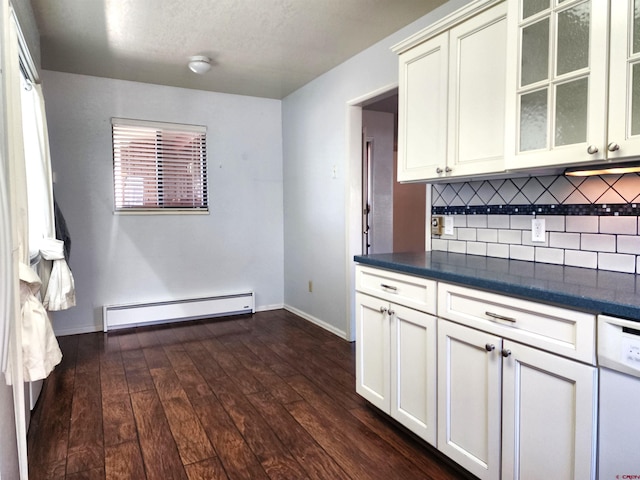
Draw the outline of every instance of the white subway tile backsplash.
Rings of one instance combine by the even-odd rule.
[[[638,222],[636,217],[628,216],[602,216],[600,219],[600,233],[620,234],[629,235],[636,235],[638,230],[637,229]]]
[[[510,228],[513,229],[527,230],[531,230],[531,222],[534,217],[533,215],[511,215],[510,220]]]
[[[483,256],[487,256],[487,243],[481,242],[467,242],[467,254]]]
[[[488,215],[487,224],[488,228],[509,229],[510,227],[510,215]]]
[[[565,250],[565,265],[594,269],[597,268],[598,262],[597,252],[591,252],[576,250]]]
[[[513,230],[500,229],[498,232],[498,243],[513,244],[522,244],[522,231],[518,230]]]
[[[504,258],[509,258],[509,245],[505,244],[489,243],[487,246],[487,256],[493,257]]]
[[[487,215],[467,215],[467,226],[477,228],[487,228],[488,224]]]
[[[476,241],[477,239],[477,229],[473,228],[459,228],[458,231],[458,240],[471,241]]]
[[[433,238],[433,250],[464,252],[473,255],[507,258],[620,272],[640,272],[640,174],[580,178],[551,175],[547,176],[514,178],[503,180],[480,180],[446,185],[440,184],[432,186],[434,212],[440,215],[454,215],[455,235]],[[545,242],[531,242],[531,220],[536,217],[545,219],[546,238]]]
[[[623,253],[636,254],[640,255],[640,237],[635,235],[633,236],[617,235],[617,253]]]
[[[498,243],[498,229],[477,229],[477,240],[479,241],[491,243]]]
[[[629,273],[635,273],[636,262],[635,261],[635,256],[631,255],[604,253],[600,252],[598,255],[598,269]]]
[[[448,243],[448,251],[454,253],[467,253],[467,243],[464,241],[454,240],[450,240]]]
[[[465,215],[452,215],[452,216],[454,220],[454,227],[466,227],[467,225],[467,216]]]
[[[550,232],[549,246],[555,248],[580,249],[580,243],[581,237],[579,233],[570,233]]]
[[[583,216],[566,216],[566,231],[569,232],[592,233],[599,233],[599,217],[595,216]]]
[[[538,262],[545,263],[558,264],[562,265],[564,262],[564,258],[565,250],[556,248],[535,247],[535,261]]]
[[[614,235],[596,234],[581,234],[581,250],[604,252],[616,252],[616,238]]]
[[[534,247],[519,245],[510,245],[509,253],[511,259],[530,261],[534,261]]]
[[[431,246],[432,250],[439,251],[448,251],[448,241],[437,238],[433,238],[431,242],[432,242]]]
[[[538,215],[536,218],[545,220],[545,227],[548,232],[565,232],[565,215]]]

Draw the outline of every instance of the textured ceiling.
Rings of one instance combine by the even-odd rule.
[[[282,98],[315,78],[442,4],[446,0],[31,0],[41,37],[42,68],[50,70],[189,88],[272,98]],[[187,61],[191,55],[205,55],[213,59],[213,69],[200,77],[187,69]]]

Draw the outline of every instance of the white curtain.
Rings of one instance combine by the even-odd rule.
[[[12,251],[12,280],[14,284],[12,299],[13,308],[11,314],[9,354],[5,372],[7,384],[22,384],[22,379],[22,317],[20,313],[19,278],[19,263],[29,264],[28,237],[28,204],[26,188],[26,170],[24,162],[24,145],[22,139],[20,95],[20,76],[18,67],[19,49],[17,38],[17,27],[8,10],[4,10],[8,5],[3,4],[3,25],[4,54],[7,64],[3,64],[3,81],[5,105],[4,127],[6,134],[6,144],[10,215]],[[14,395],[20,396],[21,389],[14,389]],[[19,399],[13,403],[20,405]]]
[[[46,311],[43,305],[38,299],[41,283],[39,278],[33,269],[21,263],[19,272],[20,278],[20,289],[21,311],[23,321],[22,332],[23,368],[24,381],[33,381],[46,378],[53,369],[62,360],[62,355]]]
[[[55,239],[55,229],[52,184],[47,128],[41,87],[23,78],[21,92],[22,130],[28,206],[28,246],[30,259],[35,258],[42,253],[42,257],[50,262],[44,262],[39,271],[44,273],[47,283],[44,296],[52,310],[61,310],[75,305],[75,296],[73,278],[64,259],[62,242]],[[61,360],[61,353],[48,315],[42,303],[41,280],[29,266],[22,263],[20,267],[20,292],[22,323],[22,337],[23,371],[25,381],[33,381],[46,378],[52,370]],[[52,269],[50,261],[55,265]]]
[[[40,253],[45,260],[40,272],[44,286],[44,307],[50,311],[65,310],[75,305],[75,288],[72,274],[63,255],[64,245],[60,241],[55,239],[55,226],[51,166],[45,108],[41,85],[32,85],[25,80],[22,96],[23,128],[25,159],[27,170],[27,187],[29,207],[29,243],[30,257],[34,258]]]
[[[22,126],[23,131],[28,203],[29,247],[30,258],[36,257],[43,239],[55,236],[52,185],[50,162],[48,151],[48,142],[46,138],[46,121],[43,117],[42,103],[40,97],[40,85],[33,85],[22,76],[21,88]]]
[[[53,261],[53,264],[43,302],[44,308],[50,311],[64,310],[75,306],[75,289],[73,276],[66,262],[64,254],[64,242],[53,238],[48,238],[41,243],[40,253],[45,260]]]
[[[18,250],[18,264],[20,315],[18,340],[21,347],[22,376],[26,382],[46,378],[62,357],[48,314],[42,303],[40,289],[42,282],[30,265],[30,259],[35,258],[43,251],[42,257],[53,262],[55,268],[46,268],[44,273],[56,274],[54,278],[50,277],[44,296],[51,309],[59,310],[76,305],[73,278],[61,252],[61,242],[55,239],[55,228],[51,171],[47,127],[41,85],[32,85],[23,78],[20,85],[14,83],[8,87],[15,93],[20,92],[20,104],[12,104],[12,121],[19,120],[20,127],[14,128],[9,143],[15,147],[11,153],[10,168],[11,185],[10,189],[12,216],[16,230],[15,245]],[[15,382],[18,378],[12,378],[11,369],[5,371],[7,383]]]
[[[11,265],[8,271],[1,272],[5,277],[2,281],[9,281],[9,300],[3,320],[9,322],[9,351],[5,372],[7,383],[17,385],[13,389],[15,424],[20,479],[28,479],[24,388],[23,383],[22,329],[22,318],[20,310],[19,263],[29,263],[28,240],[28,224],[26,185],[26,174],[21,131],[20,92],[20,79],[18,65],[19,52],[18,39],[18,27],[12,16],[8,2],[3,1],[0,5],[0,14],[2,39],[0,46],[2,52],[0,56],[2,75],[2,134],[0,144],[2,151],[8,190],[9,222],[1,227],[10,229],[10,235],[5,234],[3,238],[10,236]]]

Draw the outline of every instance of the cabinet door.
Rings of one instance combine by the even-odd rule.
[[[473,17],[450,30],[449,37],[449,120],[448,165],[451,170],[448,174],[452,176],[479,174],[497,172],[504,169],[504,144],[506,67],[507,6],[504,2]]]
[[[438,318],[438,449],[482,480],[498,479],[500,474],[500,459],[501,371],[502,365],[500,353],[501,341],[499,337],[446,321]]]
[[[386,413],[390,414],[390,323],[388,313],[388,303],[381,300],[364,294],[356,293],[356,391],[371,403]]]
[[[423,43],[400,55],[399,86],[399,98],[398,181],[416,181],[438,177],[438,169],[444,172],[446,160],[447,130],[447,81],[448,37],[446,32]]]
[[[617,0],[611,2],[611,29],[609,111],[609,131],[608,140],[609,158],[614,158],[640,155],[640,0]]]
[[[540,478],[557,479],[595,479],[595,434],[597,370],[593,367],[508,341],[504,341],[504,349],[511,352],[503,361],[503,469],[502,476],[503,480]]]
[[[436,446],[436,418],[437,414],[436,393],[436,360],[436,346],[437,342],[435,317],[404,307],[391,304],[391,416],[432,445]]]
[[[606,137],[608,0],[509,0],[507,56],[507,117],[513,120],[506,123],[506,169],[526,168],[603,160],[606,156]]]

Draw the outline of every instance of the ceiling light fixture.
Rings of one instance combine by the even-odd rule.
[[[211,59],[205,56],[200,55],[196,55],[189,58],[188,66],[191,71],[197,74],[203,74],[209,71],[211,67]]]
[[[588,176],[602,175],[615,174],[619,175],[629,173],[640,173],[640,164],[636,163],[619,163],[615,164],[610,164],[591,166],[586,166],[569,168],[565,170],[564,175],[569,176],[579,176],[583,177]]]

